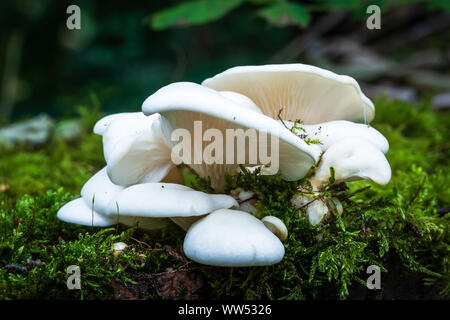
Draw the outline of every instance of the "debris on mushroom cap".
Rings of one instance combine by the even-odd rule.
[[[333,167],[335,172],[335,183],[365,179],[374,181],[379,184],[384,185],[389,182],[391,175],[391,168],[383,153],[372,144],[363,139],[355,138],[347,138],[334,144],[324,153],[316,171],[310,180],[311,184],[316,188],[320,188],[328,183],[330,176],[330,168]]]
[[[308,216],[309,220],[311,224],[315,225],[319,224],[329,211],[327,206],[323,201],[318,199],[313,202],[307,206],[306,212]]]
[[[385,154],[389,148],[389,144],[386,138],[382,134],[372,127],[366,125],[343,120],[337,120],[311,125],[302,125],[302,128],[306,130],[305,134],[307,138],[320,140],[319,147],[324,151],[325,151],[334,144],[346,138],[352,138],[352,137],[364,139],[371,143]],[[295,122],[289,121],[284,121],[284,122],[288,128],[292,128]]]
[[[284,247],[280,241],[260,220],[248,213],[236,210],[222,209],[211,213],[191,226],[187,233],[184,241],[183,250],[187,257],[197,262],[208,265],[223,266],[258,266],[275,264],[283,258],[285,252]]]
[[[202,82],[203,85],[219,91],[231,91],[240,93],[248,97],[261,109],[263,113],[276,119],[278,112],[282,108],[282,118],[288,120],[302,119],[307,124],[312,124],[341,119],[353,121],[365,121],[370,122],[374,117],[374,107],[372,102],[364,95],[355,79],[344,75],[338,75],[330,71],[309,65],[301,64],[282,64],[280,65],[245,66],[231,68]]]
[[[142,108],[144,114],[160,113],[163,117],[167,119],[173,129],[185,129],[191,134],[191,139],[195,139],[194,128],[195,121],[201,120],[201,131],[205,132],[209,128],[215,128],[222,132],[225,146],[226,142],[225,129],[253,129],[257,132],[256,140],[261,133],[269,136],[267,143],[273,139],[279,139],[279,170],[283,178],[290,181],[304,177],[310,168],[318,159],[320,155],[320,149],[315,146],[310,146],[294,135],[280,123],[272,118],[249,109],[233,100],[216,91],[194,83],[184,82],[170,84],[160,89],[144,101]],[[210,177],[213,188],[220,190],[225,187],[225,173],[233,174],[239,171],[239,163],[226,164],[227,160],[221,162],[225,164],[207,164],[207,160],[215,161],[211,159],[204,159],[201,164],[186,163],[203,178]],[[252,137],[249,145],[259,148],[259,143]],[[245,161],[249,162],[249,151],[247,147]],[[241,163],[245,165],[257,165],[262,163]],[[194,148],[192,148],[190,157],[194,159]],[[192,140],[190,145],[195,145]],[[235,155],[237,149],[235,145]]]
[[[131,186],[118,193],[116,197],[109,202],[107,213],[113,215],[118,211],[120,215],[125,216],[156,217],[187,217],[204,215],[218,209],[239,206],[233,197],[222,194],[208,194],[200,191],[196,191],[186,186],[168,183],[145,183]]]
[[[288,231],[287,228],[283,222],[283,221],[278,218],[274,216],[265,216],[261,221],[263,222],[266,227],[282,241],[286,240],[288,235]]]

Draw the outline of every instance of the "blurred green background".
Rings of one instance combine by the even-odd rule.
[[[43,112],[56,116],[72,116],[77,105],[90,105],[93,99],[99,102],[106,113],[139,109],[144,99],[160,87],[174,81],[191,81],[198,82],[230,67],[239,65],[298,62],[313,64],[353,76],[360,82],[368,95],[375,98],[381,91],[411,99],[450,90],[449,65],[450,50],[449,13],[450,5],[448,1],[373,1],[335,0],[297,1],[262,0],[138,1],[93,1],[7,0],[0,3],[0,85],[1,89],[0,114],[4,120],[20,119]],[[381,30],[370,30],[366,27],[367,5],[375,3],[381,7]],[[67,30],[67,6],[77,4],[81,10],[81,30]]]

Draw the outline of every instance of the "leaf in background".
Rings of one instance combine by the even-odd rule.
[[[219,19],[246,1],[247,0],[229,0],[225,1],[221,0],[200,0],[196,1],[192,1],[183,3],[157,12],[151,16],[151,27],[155,30],[160,30],[175,26],[180,27],[185,26],[202,24]]]
[[[258,15],[264,18],[274,25],[279,26],[294,25],[298,25],[304,27],[308,26],[310,20],[310,16],[308,12],[305,7],[300,4],[296,3],[284,2],[280,2],[264,8],[258,11]]]

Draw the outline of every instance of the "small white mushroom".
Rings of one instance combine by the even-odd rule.
[[[335,213],[342,214],[343,212],[343,207],[341,202],[337,198],[333,197],[327,199],[327,204],[337,212]]]
[[[363,139],[353,138],[347,138],[334,144],[324,153],[317,169],[310,181],[315,188],[319,189],[328,183],[330,176],[330,168],[333,167],[335,171],[335,183],[365,179],[373,181],[379,184],[384,185],[388,183],[391,177],[391,168],[383,153],[372,144]]]
[[[113,250],[120,251],[122,251],[127,247],[129,246],[125,243],[123,242],[117,242],[112,245]]]
[[[254,196],[254,192],[250,191],[246,191],[244,190],[239,193],[238,197],[240,201],[245,201],[252,198]]]
[[[208,265],[233,267],[242,266],[259,266],[275,264],[283,258],[285,252],[284,247],[278,238],[266,227],[262,221],[247,213],[242,211],[226,209],[220,209],[210,214],[193,224],[188,231],[184,241],[183,250],[187,257],[197,262]]]
[[[301,194],[295,194],[290,200],[292,205],[298,209],[299,209],[303,207],[309,203],[313,201],[314,200],[310,197],[307,197]]]
[[[113,253],[114,257],[116,257],[122,254],[123,250],[129,246],[126,243],[122,242],[117,242],[112,245]]]
[[[283,221],[278,218],[274,216],[266,216],[261,220],[268,229],[273,233],[282,241],[286,240],[288,236],[288,232],[287,228],[283,222]]]
[[[328,214],[329,210],[326,204],[321,200],[316,200],[307,206],[306,212],[308,216],[310,223],[314,225],[318,225],[327,214]]]

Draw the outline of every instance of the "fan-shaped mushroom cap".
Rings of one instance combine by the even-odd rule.
[[[306,124],[312,124],[335,120],[366,121],[370,122],[374,116],[374,105],[362,92],[357,82],[351,77],[334,73],[314,66],[302,64],[283,64],[281,65],[244,66],[229,69],[213,77],[203,81],[203,85],[219,91],[231,91],[243,94],[248,97],[261,109],[264,114],[276,119],[280,108],[284,109],[281,114],[282,119],[294,121],[300,119]]]
[[[366,140],[357,138],[347,138],[334,144],[324,153],[316,171],[310,180],[314,187],[319,188],[328,182],[330,175],[330,167],[333,167],[335,171],[335,183],[349,181],[360,180],[362,179],[371,180],[379,184],[384,185],[389,182],[391,175],[391,169],[389,164],[383,153],[371,143]]]
[[[204,215],[218,209],[234,207],[232,206],[239,206],[235,199],[230,196],[221,194],[208,194],[200,191],[196,191],[186,186],[168,183],[148,183],[130,186],[122,191],[109,203],[108,210],[109,215],[117,212],[117,206],[120,215],[127,216],[158,217],[187,217]]]
[[[108,212],[108,206],[110,201],[116,197],[118,193],[124,189],[125,187],[113,184],[109,178],[107,174],[106,166],[90,178],[81,189],[81,195],[83,199],[85,199],[86,204],[94,210],[103,213]]]
[[[222,133],[224,147],[226,143],[225,129],[255,129],[258,134],[267,132],[270,137],[279,139],[279,167],[281,175],[287,180],[296,180],[302,178],[317,160],[320,153],[320,148],[308,145],[275,120],[257,112],[250,108],[250,103],[244,98],[237,98],[235,93],[234,98],[230,99],[228,94],[224,94],[194,83],[184,82],[170,84],[162,88],[145,100],[142,109],[145,114],[159,113],[168,120],[173,129],[186,129],[191,135],[191,145],[194,146],[194,121],[200,120],[203,132],[210,128],[218,129]],[[238,169],[238,163],[227,164],[224,158],[221,164],[206,164],[205,158],[201,164],[185,163],[196,171],[202,177],[210,177],[214,188],[220,189],[224,187],[224,173],[235,173]],[[250,137],[249,145],[258,148],[258,141]],[[195,159],[195,148],[192,146],[191,159]],[[203,141],[196,143],[202,143],[201,153],[208,143]],[[270,155],[270,139],[266,140]],[[241,104],[236,103],[240,99],[248,102]],[[246,161],[250,160],[247,147]],[[237,148],[235,143],[235,154]],[[225,159],[225,150],[223,154]]]
[[[140,112],[134,113],[125,113],[108,116],[100,120],[93,129],[103,134],[103,140],[104,156],[107,163],[107,169],[108,175],[113,183],[120,185],[127,186],[138,183],[155,182],[161,181],[174,166],[170,158],[171,152],[171,144],[167,137],[166,121],[157,114],[148,117]]]
[[[103,136],[111,123],[116,120],[120,118],[131,114],[136,114],[134,113],[118,113],[114,114],[108,115],[98,120],[94,126],[93,131],[95,134]]]
[[[275,264],[283,258],[285,252],[284,247],[280,241],[261,221],[250,214],[236,210],[222,209],[211,213],[204,218],[194,223],[187,232],[184,242],[183,249],[187,257],[197,262],[208,265],[223,266],[258,266]]]
[[[261,220],[268,229],[273,233],[282,241],[286,240],[288,235],[288,231],[286,226],[285,225],[282,220],[274,216],[266,216]]]
[[[381,151],[386,154],[390,146],[387,139],[379,132],[375,129],[366,125],[343,120],[337,120],[311,125],[302,125],[306,132],[307,138],[314,139],[319,139],[321,143],[317,145],[324,151],[334,144],[346,138],[352,138],[352,137],[364,139],[371,143]],[[284,121],[288,128],[292,128],[295,122],[289,121]]]
[[[144,229],[151,230],[164,228],[168,223],[169,220],[165,219],[137,217],[110,216],[102,214],[96,211],[92,210],[92,206],[89,206],[83,198],[78,198],[67,203],[57,212],[57,216],[60,220],[71,223],[74,223],[86,226],[104,227],[113,225],[119,222],[129,226],[137,226]]]

